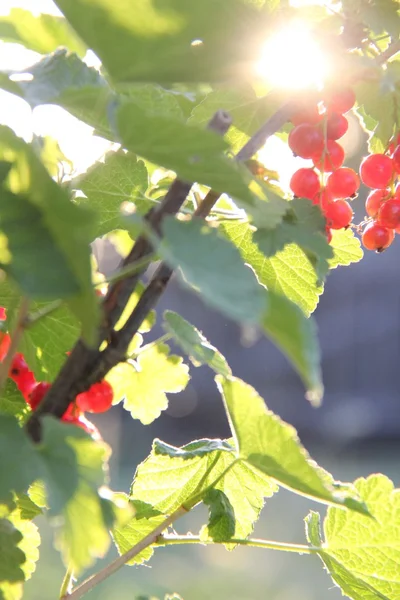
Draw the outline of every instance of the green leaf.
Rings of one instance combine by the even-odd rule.
[[[265,305],[265,290],[260,286],[252,269],[244,264],[238,251],[233,244],[219,235],[216,230],[196,220],[185,222],[168,218],[163,221],[164,238],[160,244],[159,250],[164,259],[173,267],[179,267],[185,283],[199,292],[204,300],[211,306],[219,310],[230,318],[242,321],[257,323],[261,318]]]
[[[42,472],[42,465],[34,446],[23,430],[19,426],[15,418],[8,415],[0,415],[0,502],[7,502],[11,497],[11,492],[21,492],[26,491],[30,484],[41,476]]]
[[[165,520],[165,515],[144,502],[137,502],[133,501],[132,504],[136,512],[135,516],[124,527],[118,527],[113,530],[113,539],[119,553],[123,554],[133,547],[137,543],[149,534]],[[125,564],[129,565],[140,564],[150,559],[154,552],[154,546],[149,546]]]
[[[208,94],[193,110],[189,122],[199,124],[205,126],[210,119],[217,110],[222,109],[226,110],[231,116],[233,121],[233,125],[226,136],[232,147],[232,151],[236,153],[247,141],[249,137],[254,134],[277,109],[282,104],[282,100],[277,93],[258,98],[255,94],[251,86],[247,85],[233,87],[225,85],[219,87]]]
[[[269,257],[275,255],[277,251],[282,250],[287,244],[295,243],[302,249],[314,267],[319,281],[322,283],[329,269],[328,260],[333,257],[333,251],[327,241],[325,233],[326,221],[319,208],[311,203],[308,199],[296,198],[290,202],[290,209],[280,225],[273,229],[258,229],[254,234],[253,239],[263,253]]]
[[[109,547],[110,541],[108,530],[109,509],[105,514],[103,502],[105,497],[102,488],[105,482],[105,469],[109,451],[106,445],[95,441],[82,430],[69,424],[62,423],[50,417],[46,417],[42,420],[43,440],[38,449],[44,465],[44,477],[49,507],[49,516],[54,519],[54,523],[57,528],[56,535],[57,545],[61,550],[65,564],[70,565],[76,573],[91,565],[95,558],[104,556]]]
[[[176,393],[182,391],[186,386],[190,378],[187,365],[183,364],[183,359],[175,355],[169,355],[169,347],[164,344],[158,344],[144,349],[139,355],[136,363],[130,362],[120,363],[110,371],[106,377],[107,381],[112,385],[114,392],[115,404],[123,400],[123,407],[130,412],[133,418],[139,419],[144,425],[151,424],[168,406],[168,399],[165,393]]]
[[[68,165],[71,172],[73,168],[73,164],[64,154],[61,149],[58,142],[54,138],[47,136],[38,136],[34,134],[32,142],[32,146],[38,156],[52,177],[56,177],[65,170],[65,165]]]
[[[261,12],[243,0],[231,0],[229,6],[222,0],[204,0],[198,3],[189,3],[178,0],[161,0],[157,3],[122,0],[113,3],[103,0],[77,0],[72,4],[67,0],[56,0],[57,5],[77,32],[101,59],[105,67],[115,81],[150,81],[173,82],[223,80],[242,77],[248,75],[248,67],[257,57],[268,23],[269,11]],[[197,46],[190,45],[193,40],[201,40],[205,42]]]
[[[235,516],[233,508],[227,496],[221,490],[211,489],[204,496],[203,501],[209,508],[209,521],[208,526],[202,528],[200,535],[201,539],[212,539],[216,542],[225,541],[234,536],[235,530]]]
[[[29,408],[21,393],[12,379],[7,379],[6,384],[1,393],[0,398],[0,414],[9,415],[15,417],[20,421],[24,421],[26,417],[30,412]]]
[[[251,266],[255,272],[261,284],[265,285],[270,290],[285,295],[288,299],[299,305],[307,315],[314,311],[319,300],[319,296],[322,292],[322,287],[317,286],[315,271],[303,250],[293,244],[289,244],[281,251],[270,257],[266,257],[253,241],[253,228],[247,223],[234,223],[224,222],[219,229],[237,246],[245,263]]]
[[[359,240],[351,229],[343,230],[332,230],[332,240],[330,244],[333,250],[334,254],[333,258],[329,260],[329,265],[330,269],[336,268],[338,266],[346,266],[359,261],[363,258],[363,251]]]
[[[23,538],[21,533],[8,519],[0,519],[0,552],[2,559],[0,562],[0,581],[16,582],[25,580],[22,566],[26,559],[24,553],[19,546]]]
[[[113,139],[113,133],[107,115],[108,106],[115,96],[104,79],[96,69],[88,67],[76,54],[70,53],[61,48],[50,55],[44,57],[32,66],[21,72],[13,73],[28,76],[26,81],[12,81],[7,74],[0,73],[0,87],[26,100],[32,108],[44,104],[56,104],[66,109],[77,118],[82,120],[95,128],[98,134],[108,139]]]
[[[66,352],[70,350],[79,336],[80,330],[79,323],[77,319],[66,305],[62,305],[37,321],[24,330],[19,349],[24,355],[29,367],[34,373],[37,380],[53,380],[66,360]],[[8,279],[0,283],[0,305],[7,309],[7,314],[11,314],[20,303],[20,294],[15,286]],[[51,303],[39,302],[31,302],[30,307],[30,314],[45,310],[50,307],[55,306]],[[6,390],[11,386],[10,393],[13,388],[18,393],[9,381]],[[19,395],[19,404],[22,409],[21,398]],[[0,399],[0,411],[2,401]]]
[[[20,493],[17,498],[17,506],[19,510],[21,520],[27,520],[31,521],[37,516],[43,514],[43,510],[32,501],[29,495],[25,493]]]
[[[394,131],[395,126],[396,102],[395,94],[390,91],[385,93],[381,88],[380,81],[372,81],[359,83],[356,87],[357,100],[360,106],[357,110],[364,122],[366,127],[372,132],[368,142],[370,152],[376,152],[380,153],[384,152]]]
[[[35,17],[31,11],[18,8],[13,8],[7,16],[0,17],[0,38],[5,41],[19,43],[23,45],[27,48],[42,54],[46,54],[54,51],[60,46],[66,46],[71,51],[76,52],[83,57],[86,53],[86,48],[82,41],[75,35],[72,29],[64,18],[43,13]]]
[[[183,505],[189,508],[200,501],[212,489],[216,489],[223,493],[231,505],[235,516],[235,525],[234,534],[236,538],[245,538],[250,534],[264,504],[264,498],[273,495],[277,490],[276,485],[266,476],[250,465],[235,460],[235,454],[232,447],[226,441],[205,439],[193,442],[179,449],[155,439],[152,453],[137,469],[130,493],[132,499],[150,503],[157,510],[169,514]],[[207,530],[203,530],[204,536]]]
[[[384,475],[377,474],[355,480],[355,487],[366,505],[373,519],[363,516],[351,511],[343,511],[330,507],[324,521],[324,531],[325,541],[319,555],[333,579],[341,588],[343,593],[354,600],[398,600],[400,593],[400,572],[398,567],[400,552],[400,494],[398,489],[394,489],[393,483]]]
[[[237,456],[276,481],[279,484],[298,493],[327,504],[336,504],[342,507],[349,505],[355,510],[365,513],[365,508],[361,502],[357,502],[357,495],[352,488],[343,488],[340,493],[335,490],[334,483],[328,474],[318,467],[301,444],[293,427],[283,421],[266,407],[264,401],[251,386],[236,378],[225,379],[218,375],[216,379],[218,387],[223,397],[225,407],[237,448]]]
[[[9,520],[23,536],[18,546],[21,549],[25,556],[25,561],[21,566],[24,576],[25,581],[30,579],[36,568],[36,564],[39,558],[39,548],[41,540],[38,528],[35,524],[25,518],[19,510],[17,510],[10,515]]]
[[[230,368],[226,361],[225,357],[214,347],[207,340],[200,331],[178,314],[172,311],[164,311],[164,321],[163,326],[167,333],[171,334],[175,342],[184,350],[191,360],[194,365],[198,366],[206,364],[217,373],[227,376],[231,374]]]
[[[223,155],[227,145],[222,138],[213,132],[195,126],[189,127],[180,120],[165,116],[151,113],[135,102],[131,101],[124,101],[115,109],[116,128],[125,147],[135,153],[152,162],[174,171],[181,179],[201,183],[210,187],[219,192],[224,192],[250,205],[254,202],[254,195],[249,191],[247,183],[250,179],[247,172]],[[262,190],[257,193],[262,196]]]
[[[307,400],[318,406],[323,395],[323,387],[320,363],[320,349],[318,339],[316,323],[311,317],[307,319],[301,309],[295,304],[283,296],[270,291],[268,295],[267,307],[262,320],[262,328],[264,332],[281,350],[285,354],[299,374],[307,390]]]
[[[154,204],[144,197],[148,186],[148,179],[147,170],[143,161],[137,159],[135,155],[121,151],[117,152],[111,152],[106,155],[104,162],[96,162],[85,174],[71,182],[72,189],[79,189],[85,194],[86,198],[76,197],[76,204],[83,206],[87,206],[91,209],[96,211],[97,225],[93,233],[93,238],[101,236],[113,230],[121,228],[121,204],[126,202],[140,214],[145,214]]]
[[[11,273],[17,278],[17,282],[26,293],[41,300],[66,296],[71,307],[82,323],[83,335],[92,342],[98,319],[98,304],[91,282],[91,272],[89,244],[92,217],[87,212],[73,204],[63,189],[54,182],[29,146],[20,139],[7,127],[0,127],[0,158],[7,155],[7,159],[14,162],[7,181],[10,191],[4,192],[0,207],[0,227],[8,236],[8,245],[16,263]],[[13,266],[14,261],[4,267]]]

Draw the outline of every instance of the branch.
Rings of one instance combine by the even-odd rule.
[[[168,527],[175,521],[187,513],[186,508],[180,507],[144,538],[126,552],[97,573],[76,587],[71,594],[64,595],[60,600],[77,600],[93,588],[102,582],[116,572],[123,566],[145,549],[155,543],[164,530]]]
[[[248,538],[244,539],[240,538],[230,538],[226,540],[220,540],[216,541],[212,539],[203,539],[199,536],[188,535],[166,534],[162,534],[157,538],[156,543],[158,546],[162,546],[184,544],[201,544],[205,545],[226,544],[234,544],[262,548],[266,549],[305,554],[315,554],[321,551],[323,548],[299,544],[285,543],[253,538]]]
[[[88,389],[92,383],[99,380],[93,378],[93,372],[95,367],[99,362],[101,355],[99,348],[104,341],[111,342],[114,327],[122,313],[146,265],[141,269],[135,269],[135,273],[121,280],[116,281],[110,288],[103,303],[104,317],[103,322],[100,327],[97,344],[95,349],[88,348],[82,339],[78,340],[69,357],[59,373],[51,388],[37,409],[30,418],[26,426],[28,433],[35,442],[40,441],[41,435],[40,418],[45,414],[51,414],[58,418],[62,417],[69,405],[78,394]],[[162,202],[148,213],[145,218],[148,224],[156,233],[160,234],[160,225],[165,215],[172,215],[178,212],[193,184],[176,179],[172,184]],[[122,268],[126,269],[129,265],[134,263],[138,264],[153,252],[153,246],[146,236],[142,235],[137,240],[130,254],[123,262]],[[208,129],[220,134],[225,134],[231,123],[231,117],[224,111],[218,110],[208,124]]]

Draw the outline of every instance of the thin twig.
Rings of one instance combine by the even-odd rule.
[[[69,567],[68,567],[64,576],[60,590],[60,599],[65,598],[63,597],[68,597],[72,589],[74,579],[74,575],[73,570]]]
[[[391,43],[386,50],[381,53],[380,55],[375,58],[374,62],[378,65],[382,65],[387,62],[400,51],[400,40]]]
[[[8,377],[8,375],[12,362],[14,356],[18,349],[19,344],[23,335],[25,321],[28,313],[30,302],[28,298],[22,297],[14,329],[11,335],[11,341],[9,349],[0,367],[0,390],[2,390]]]
[[[180,507],[144,538],[126,552],[97,573],[76,587],[71,594],[67,594],[60,600],[77,600],[96,586],[112,575],[141,552],[148,547],[155,543],[157,539],[165,529],[178,519],[187,513],[186,508]]]
[[[186,535],[161,534],[156,541],[156,546],[162,546],[184,544],[202,544],[206,545],[227,544],[232,544],[262,548],[271,550],[275,550],[303,554],[316,554],[324,549],[317,547],[304,545],[300,544],[286,543],[260,539],[256,538],[248,538],[244,539],[240,538],[232,538],[225,540],[221,540],[215,541],[211,539],[202,539],[200,536]]]

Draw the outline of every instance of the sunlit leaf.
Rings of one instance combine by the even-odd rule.
[[[366,510],[362,503],[357,501],[357,493],[350,487],[346,493],[340,494],[335,491],[332,478],[312,461],[297,436],[296,430],[267,408],[263,400],[251,386],[236,378],[225,379],[221,376],[217,376],[216,381],[224,400],[226,411],[237,446],[238,456],[276,481],[280,485],[324,503],[345,506],[349,504],[352,508],[365,514]]]
[[[105,379],[113,386],[115,403],[122,401],[124,408],[130,412],[133,418],[139,419],[143,424],[148,424],[155,420],[168,406],[167,393],[176,393],[182,391],[186,386],[189,380],[188,367],[184,364],[181,357],[174,355],[169,355],[169,347],[164,344],[158,344],[143,350],[139,355],[135,363],[128,362],[120,363],[109,372]]]
[[[66,46],[71,51],[76,52],[82,56],[86,54],[86,48],[84,44],[74,33],[72,29],[64,18],[44,13],[37,16],[33,15],[31,11],[18,8],[13,8],[8,15],[0,17],[0,38],[5,41],[19,43],[31,50],[44,54],[52,52],[61,46]]]
[[[369,518],[351,511],[343,511],[330,506],[324,521],[324,537],[323,546],[318,553],[334,581],[340,586],[344,594],[354,600],[397,600],[400,593],[400,573],[398,568],[400,552],[400,494],[398,489],[394,489],[393,483],[384,475],[376,474],[365,479],[361,478],[355,481],[355,486],[373,518]],[[313,545],[321,547],[317,531],[317,518],[314,513],[307,520],[308,536]]]
[[[270,290],[282,294],[300,306],[307,315],[314,311],[319,300],[319,296],[322,292],[322,288],[317,286],[315,271],[303,250],[293,244],[289,244],[281,251],[270,257],[266,257],[252,240],[252,227],[247,223],[233,223],[225,222],[221,227],[222,232],[237,246],[244,261],[253,268],[260,282]]]

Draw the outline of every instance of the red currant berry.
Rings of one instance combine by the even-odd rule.
[[[394,151],[392,161],[393,159],[393,165],[394,169],[397,174],[400,174],[400,145],[398,145],[396,149]]]
[[[324,212],[325,212],[328,206],[333,200],[333,199],[330,193],[327,189],[322,189],[313,199],[313,204],[315,205],[319,205],[323,213]]]
[[[321,152],[315,153],[313,157],[312,157],[315,167],[322,171],[327,172],[331,172],[341,167],[344,161],[345,155],[343,148],[336,142],[332,140],[327,140],[327,147],[325,152],[322,150]]]
[[[341,229],[349,226],[352,220],[353,216],[353,211],[349,203],[344,200],[340,199],[329,204],[325,212],[325,214],[328,226],[332,229]]]
[[[341,114],[348,112],[354,105],[356,100],[355,94],[352,89],[347,87],[343,87],[332,90],[328,97],[327,102],[331,110]]]
[[[17,353],[13,358],[9,374],[10,378],[15,380],[19,378],[23,374],[29,370],[28,366],[25,360],[23,355],[21,353]]]
[[[113,399],[113,388],[107,381],[103,380],[103,381],[93,384],[88,391],[79,394],[76,398],[76,404],[81,411],[84,411],[98,413],[107,411],[111,407]]]
[[[6,309],[4,307],[0,307],[0,321],[5,321],[7,317],[6,316]]]
[[[30,395],[33,390],[37,384],[34,374],[30,370],[26,370],[28,371],[23,372],[16,381],[18,387],[20,391],[24,397],[29,404]]]
[[[395,189],[394,196],[396,199],[400,199],[400,183],[398,183]]]
[[[347,132],[349,124],[347,119],[341,114],[334,112],[329,115],[327,122],[327,138],[332,140],[336,140],[340,138]]]
[[[362,243],[366,249],[374,251],[381,252],[390,246],[393,241],[394,237],[394,231],[383,226],[375,222],[368,225],[365,229],[362,235]]]
[[[37,408],[48,391],[51,387],[51,383],[45,382],[39,382],[34,388],[31,392],[28,401],[33,411]]]
[[[383,189],[381,190],[375,190],[370,193],[367,198],[365,203],[365,207],[367,215],[374,218],[376,217],[383,201],[389,199],[390,195],[390,189]]]
[[[390,184],[393,173],[393,165],[392,161],[388,156],[381,154],[373,154],[364,159],[360,167],[360,175],[362,181],[367,187],[381,189],[385,188]]]
[[[6,333],[0,331],[0,362],[2,362],[7,354],[10,347],[11,341],[11,340],[10,336]]]
[[[319,113],[318,106],[317,105],[307,108],[296,113],[292,116],[291,121],[293,125],[297,126],[305,123],[313,125],[317,124],[322,120],[323,116]]]
[[[311,158],[314,155],[322,152],[324,145],[323,135],[321,131],[309,124],[301,124],[292,129],[289,135],[288,144],[295,155],[307,159]]]
[[[318,176],[313,169],[305,168],[301,168],[294,173],[290,181],[290,187],[292,191],[295,196],[307,198],[311,199],[319,192],[320,188],[320,182]]]
[[[400,225],[400,200],[390,199],[383,203],[379,210],[378,215],[377,222],[382,225],[391,229],[394,229]]]
[[[345,198],[353,196],[358,190],[360,185],[360,181],[358,176],[354,170],[346,167],[336,169],[328,178],[326,186],[333,198]]]

